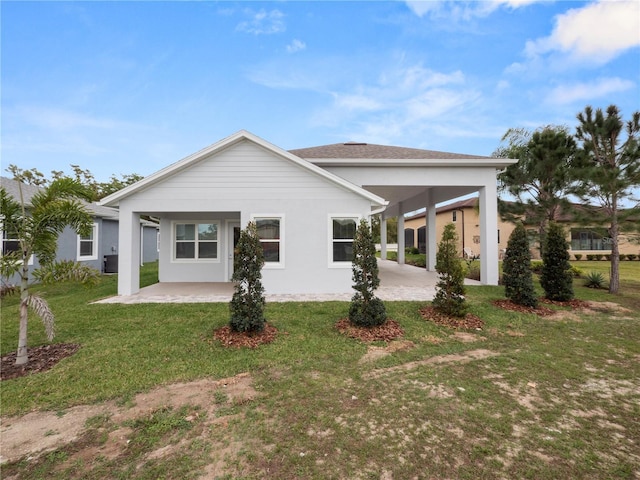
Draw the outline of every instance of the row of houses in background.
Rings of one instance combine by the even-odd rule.
[[[445,225],[452,222],[455,226],[459,239],[458,251],[466,257],[479,255],[482,238],[480,236],[478,198],[470,198],[438,207],[436,211],[436,230],[438,238],[441,238]],[[572,257],[578,254],[586,258],[586,254],[611,254],[611,246],[606,227],[599,225],[583,225],[575,220],[571,213],[563,213],[556,220],[562,224],[566,233]],[[405,218],[404,223],[404,233],[405,247],[417,247],[424,254],[426,233],[425,220],[425,213],[419,213]],[[497,244],[496,248],[501,259],[504,254],[508,240],[515,227],[514,223],[498,218]],[[619,238],[620,243],[619,248],[621,254],[640,254],[640,246],[638,235],[622,233]],[[538,237],[537,227],[525,223],[531,242],[531,252],[534,259],[540,259],[540,252],[537,241]]]
[[[57,261],[69,260],[82,262],[104,273],[116,273],[118,267],[119,239],[119,213],[117,209],[84,202],[85,207],[92,215],[94,220],[91,234],[87,236],[79,236],[71,228],[67,227],[58,238]],[[145,220],[140,220],[141,240],[140,247],[142,262],[151,262],[158,259],[158,224]],[[2,230],[2,255],[20,249],[19,241],[8,231]],[[0,177],[0,185],[11,196],[16,199],[20,198],[18,182],[10,178]],[[36,186],[22,184],[22,190],[25,203],[28,209],[32,197],[40,188]],[[30,271],[39,267],[38,258],[30,258],[29,263]],[[18,283],[17,276],[9,279],[1,279],[7,283]]]

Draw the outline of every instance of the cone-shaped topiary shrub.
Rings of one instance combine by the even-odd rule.
[[[545,290],[545,298],[556,301],[567,301],[574,298],[573,283],[573,274],[569,260],[570,256],[568,251],[569,247],[564,231],[560,225],[556,223],[551,223],[548,229],[544,248],[543,249],[543,263],[542,272],[540,280],[542,288]]]
[[[513,231],[509,238],[503,263],[503,283],[505,287],[505,294],[508,299],[517,304],[534,308],[537,307],[537,300],[533,284],[531,265],[531,257],[527,235],[523,225],[520,222]]]
[[[454,224],[450,223],[445,226],[436,256],[436,270],[439,275],[439,279],[436,285],[436,294],[432,303],[433,307],[442,314],[458,317],[465,317],[468,307],[465,299],[464,274],[464,268],[461,260],[459,257],[457,249],[458,238],[456,233]]]
[[[353,257],[352,278],[354,283],[353,287],[356,292],[352,298],[349,311],[349,321],[354,325],[364,327],[371,327],[381,325],[387,320],[386,310],[383,302],[373,294],[379,284],[378,267],[375,252],[375,246],[370,227],[366,220],[362,219],[356,230],[353,246]]]
[[[264,310],[265,303],[263,286],[261,280],[261,269],[264,264],[263,249],[254,223],[249,223],[241,233],[234,253],[234,272],[231,279],[236,282],[235,289],[230,305],[231,316],[230,321],[230,327],[233,331],[242,332],[258,332],[263,330],[265,325]]]

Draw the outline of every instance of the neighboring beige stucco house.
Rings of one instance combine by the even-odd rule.
[[[439,240],[447,223],[454,223],[459,238],[458,249],[462,256],[465,251],[477,256],[481,250],[482,238],[480,232],[480,218],[478,206],[478,199],[474,197],[440,206],[436,210],[436,234]],[[611,250],[606,231],[606,227],[600,225],[586,226],[576,222],[571,214],[560,214],[557,219],[566,232],[572,258],[577,254],[584,260],[588,254],[610,254]],[[424,235],[425,213],[421,213],[405,218],[404,224],[405,230],[405,242],[407,246],[414,246],[424,253]],[[516,224],[498,218],[497,243],[495,244],[499,257],[503,256],[509,237],[514,229]],[[619,237],[619,249],[621,254],[633,254],[640,255],[640,246],[637,240],[637,235],[621,233]],[[540,259],[540,252],[538,246],[534,239],[537,238],[537,228],[532,225],[525,225],[526,230],[532,234],[531,248],[532,258]]]
[[[102,205],[120,208],[120,245],[118,291],[121,296],[139,292],[139,219],[142,214],[160,218],[159,282],[229,282],[233,271],[234,244],[240,230],[250,221],[256,221],[267,260],[263,269],[263,280],[267,293],[345,293],[351,291],[352,244],[355,227],[360,219],[379,213],[385,226],[387,218],[396,217],[401,225],[407,212],[427,208],[426,231],[427,270],[435,271],[436,233],[436,204],[474,193],[478,194],[480,209],[479,223],[481,235],[492,245],[497,241],[497,206],[496,173],[516,160],[494,158],[352,142],[286,151],[246,131],[240,131],[153,174],[102,200]],[[485,284],[498,285],[498,253],[496,249],[482,247],[481,281]],[[404,263],[404,245],[400,238],[399,263]],[[382,257],[386,256],[386,238],[382,238]]]

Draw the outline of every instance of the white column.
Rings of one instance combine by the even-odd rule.
[[[397,224],[397,242],[398,246],[397,259],[397,263],[401,265],[405,264],[405,249],[404,226],[404,214],[401,201],[399,204],[399,212]]]
[[[493,285],[498,285],[499,273],[498,263],[497,232],[498,225],[497,218],[497,190],[494,178],[493,182],[489,182],[479,190],[480,224],[480,241],[481,245],[480,250],[481,278],[482,284]]]
[[[383,214],[381,215],[380,222],[380,232],[381,250],[381,254],[380,258],[383,260],[387,260],[387,221]]]
[[[432,201],[430,191],[427,196],[426,223],[426,271],[435,271],[437,242],[436,223],[436,208],[435,203]]]
[[[139,292],[140,256],[140,244],[141,240],[140,231],[140,214],[121,208],[119,214],[119,246],[118,269],[118,295],[132,295]]]

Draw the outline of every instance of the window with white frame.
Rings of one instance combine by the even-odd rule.
[[[353,259],[353,243],[357,227],[358,217],[348,217],[330,217],[330,226],[331,262],[335,264],[344,264],[351,263]]]
[[[284,235],[284,219],[282,215],[270,215],[258,216],[256,215],[251,218],[255,223],[263,250],[264,258],[266,267],[284,266],[284,245],[283,241]]]
[[[204,262],[213,261],[218,261],[218,234],[219,226],[217,222],[174,222],[174,261],[200,261]]]
[[[77,246],[77,258],[79,261],[86,260],[95,260],[98,258],[97,247],[98,229],[98,225],[94,223],[88,235],[78,235]]]

